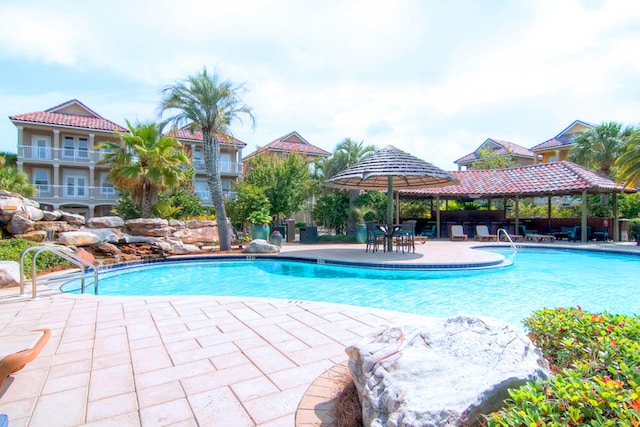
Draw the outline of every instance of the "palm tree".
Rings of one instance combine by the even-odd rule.
[[[189,159],[182,150],[182,145],[177,139],[162,135],[162,126],[156,123],[150,122],[133,124],[126,120],[130,133],[120,133],[122,144],[111,142],[104,142],[98,147],[107,150],[102,163],[110,164],[111,168],[108,175],[109,180],[115,187],[129,191],[133,200],[139,202],[141,206],[141,214],[144,219],[152,216],[153,207],[161,191],[177,186],[186,179],[186,173],[184,165],[189,163]]]
[[[350,138],[346,138],[337,145],[333,155],[336,156],[336,164],[334,165],[337,169],[334,174],[342,171],[373,153],[377,149],[372,145],[364,146],[364,141],[356,142]],[[351,233],[355,232],[356,220],[354,216],[354,204],[359,194],[359,190],[351,189],[349,192],[349,215],[347,219],[347,233]]]
[[[623,153],[618,158],[615,163],[619,170],[619,180],[624,182],[627,188],[631,188],[640,183],[640,129],[635,129],[626,141]]]
[[[612,122],[607,122],[582,132],[575,139],[575,144],[570,153],[568,159],[574,162],[607,176],[612,176],[612,169],[616,160],[622,153],[624,143],[631,133],[632,127],[623,128],[622,123]]]
[[[37,189],[33,185],[29,184],[28,175],[15,167],[10,165],[11,161],[7,162],[4,153],[0,157],[0,188],[7,191],[17,193],[25,197],[31,197],[37,195]]]
[[[231,238],[224,202],[220,172],[220,146],[219,135],[230,135],[229,125],[235,120],[240,120],[240,114],[246,114],[255,123],[251,108],[241,102],[239,94],[243,86],[234,87],[229,81],[221,81],[216,73],[209,74],[205,68],[197,74],[164,89],[160,108],[161,114],[168,110],[177,111],[166,120],[176,127],[185,126],[192,131],[200,130],[203,135],[203,148],[207,181],[215,211],[219,233],[221,250],[229,250],[231,246]]]

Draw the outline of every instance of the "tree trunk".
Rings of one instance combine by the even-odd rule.
[[[224,203],[224,198],[219,166],[220,152],[219,143],[215,137],[208,132],[203,132],[204,139],[203,143],[204,147],[205,166],[207,177],[207,182],[215,211],[219,237],[220,251],[226,251],[231,249],[231,240],[230,229]]]
[[[151,218],[153,213],[153,207],[150,194],[149,193],[149,189],[146,184],[143,184],[143,188],[141,204],[141,214],[142,218]]]
[[[353,210],[355,201],[359,195],[359,190],[353,189],[349,189],[349,199],[348,214],[346,228],[347,235],[355,235],[356,225]]]

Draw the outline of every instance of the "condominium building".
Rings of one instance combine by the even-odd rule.
[[[128,129],[101,116],[79,101],[74,99],[43,111],[16,115],[8,117],[17,128],[17,167],[28,175],[31,182],[39,192],[33,199],[46,209],[58,209],[81,214],[88,218],[110,214],[117,198],[116,194],[107,177],[109,166],[101,163],[105,152],[95,148],[102,142],[120,142],[119,133],[127,133]],[[194,186],[197,194],[203,201],[203,205],[212,206],[204,174],[204,164],[202,154],[202,135],[198,132],[191,133],[180,129],[174,134],[185,146],[191,155],[196,173]],[[221,173],[224,191],[232,198],[231,184],[241,176],[242,148],[247,144],[226,136],[221,144]]]

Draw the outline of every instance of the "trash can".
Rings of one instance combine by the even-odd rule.
[[[301,227],[300,230],[300,243],[307,244],[313,243],[317,243],[317,227]]]

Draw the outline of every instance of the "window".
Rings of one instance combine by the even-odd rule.
[[[103,196],[115,196],[115,191],[111,183],[109,182],[108,177],[108,173],[103,171],[100,175],[100,194]]]
[[[195,182],[194,191],[197,197],[198,197],[203,201],[209,201],[211,200],[210,193],[207,182],[202,180],[196,180]]]
[[[37,159],[48,160],[52,160],[52,155],[51,142],[50,138],[45,136],[32,136],[32,150],[31,155],[26,157]]]
[[[231,158],[229,153],[221,153],[220,158],[220,171],[223,172],[232,172],[231,163]]]
[[[198,149],[195,149],[193,153],[192,165],[195,170],[200,171],[204,170],[205,168],[203,156],[202,151]]]
[[[83,198],[87,197],[87,179],[85,174],[69,172],[64,175],[63,184],[63,191],[64,197],[75,198]]]
[[[49,170],[45,169],[37,168],[33,168],[33,185],[37,188],[39,197],[51,197],[52,193],[49,178]]]
[[[88,142],[87,138],[73,137],[69,136],[65,136],[63,143],[63,159],[72,160],[86,160],[89,158],[88,151]]]

